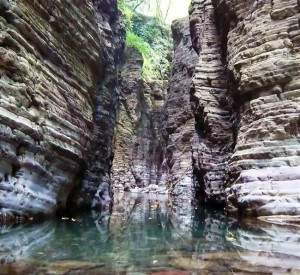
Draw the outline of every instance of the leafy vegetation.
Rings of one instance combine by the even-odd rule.
[[[153,17],[146,16],[141,14],[136,11],[140,4],[150,0],[119,0],[119,8],[122,13],[126,27],[126,46],[136,48],[142,55],[144,60],[143,71],[143,77],[146,79],[167,79],[170,71],[170,64],[172,45],[171,35],[169,27],[164,24],[161,11],[156,13],[158,14]]]

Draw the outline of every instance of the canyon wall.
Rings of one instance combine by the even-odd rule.
[[[162,109],[166,95],[167,81],[161,80],[145,81],[142,76],[143,58],[140,52],[134,48],[128,47],[125,51],[122,64],[120,70],[120,102],[117,114],[117,124],[115,130],[114,156],[112,170],[112,182],[114,190],[124,191],[130,191],[142,188],[146,191],[152,186],[156,191],[158,185],[164,185],[163,180],[163,174],[161,167],[163,156],[163,149],[164,145],[161,133]]]
[[[248,0],[195,0],[191,2],[189,24],[183,20],[176,20],[172,26],[174,42],[174,52],[167,96],[160,101],[158,119],[152,120],[151,91],[145,88],[142,79],[142,59],[135,55],[127,56],[127,60],[122,70],[122,86],[118,125],[116,129],[116,151],[113,168],[114,189],[131,190],[156,183],[166,187],[179,212],[190,211],[190,206],[193,201],[207,205],[226,207],[229,213],[254,216],[284,214],[294,215],[299,214],[300,162],[299,128],[300,124],[299,85],[299,1],[293,0],[286,1]],[[153,121],[157,122],[158,127],[150,126]],[[162,130],[163,141],[160,134],[154,129]],[[156,153],[155,147],[159,149],[159,157]]]
[[[53,214],[57,209],[85,207],[108,209],[112,195],[111,186],[115,190],[169,193],[179,214],[191,213],[191,202],[222,206],[226,205],[229,212],[244,215],[299,214],[300,168],[300,99],[300,50],[299,1],[261,0],[194,0],[190,6],[190,19],[177,20],[173,23],[174,51],[170,80],[150,80],[143,78],[143,57],[136,49],[128,47],[123,54],[125,31],[120,21],[116,0],[53,1],[3,0],[0,4],[0,218],[13,215]]]
[[[96,19],[100,32],[101,38],[104,44],[102,45],[105,66],[102,78],[96,84],[93,96],[93,101],[94,111],[91,149],[86,163],[82,170],[81,178],[76,187],[72,191],[69,197],[68,204],[68,208],[88,208],[92,207],[107,211],[110,207],[112,194],[111,187],[111,170],[113,158],[114,138],[114,129],[116,125],[116,117],[119,104],[119,100],[120,90],[118,73],[125,46],[125,29],[118,10],[117,4],[117,0],[93,0],[96,11]]]
[[[190,209],[194,195],[192,157],[192,146],[194,137],[195,127],[194,118],[190,104],[190,88],[195,67],[198,57],[192,46],[190,34],[188,17],[183,19],[175,20],[172,25],[172,31],[174,42],[174,51],[171,74],[169,82],[169,87],[164,109],[163,131],[166,147],[164,162],[166,173],[166,184],[176,206],[179,212],[186,214]]]
[[[115,31],[118,27],[116,1],[103,0],[97,1],[72,1],[7,1],[0,1],[0,52],[0,177],[0,217],[5,217],[10,214],[21,215],[44,213],[51,214],[58,208],[64,208],[69,194],[82,176],[82,169],[88,167],[86,162],[97,136],[97,151],[101,150],[100,162],[97,168],[104,171],[94,171],[98,176],[98,180],[88,194],[92,196],[97,190],[102,175],[107,175],[110,163],[101,159],[102,154],[109,158],[111,150],[112,129],[105,130],[100,123],[111,126],[110,121],[115,118],[110,113],[114,91],[110,89],[107,74],[111,74],[110,79],[115,77],[111,64],[116,63],[115,52],[122,47],[121,32]],[[114,45],[111,37],[115,37],[118,43]]]
[[[115,134],[114,156],[112,170],[112,183],[114,191],[169,193],[173,206],[181,216],[190,217],[194,195],[192,146],[195,134],[195,122],[190,103],[190,88],[195,67],[198,60],[198,56],[192,46],[189,27],[189,20],[187,18],[174,21],[172,27],[174,42],[174,50],[171,75],[169,81],[159,80],[145,80],[143,76],[143,57],[135,48],[126,48],[120,69],[120,104],[118,109],[117,122]]]
[[[201,176],[199,182],[203,187],[205,200],[209,201],[215,194],[218,201],[226,201],[228,212],[250,215],[299,214],[300,162],[299,128],[300,124],[299,83],[300,32],[299,27],[299,1],[294,0],[284,1],[275,0],[271,1],[209,0],[194,0],[190,8],[191,30],[193,44],[200,58],[194,77],[193,97],[196,128],[199,139],[199,147],[196,159],[197,174]]]
[[[199,195],[199,200],[207,204],[224,205],[226,198],[225,192],[226,172],[226,166],[232,150],[233,138],[230,101],[228,100],[227,77],[225,67],[222,58],[222,42],[217,28],[214,8],[211,1],[194,1],[190,10],[190,23],[192,39],[192,43],[199,56],[199,60],[196,66],[191,92],[191,105],[194,113],[196,134],[195,141],[193,145],[194,173],[198,183]]]

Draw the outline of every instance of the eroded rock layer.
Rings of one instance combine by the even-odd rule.
[[[228,99],[227,78],[224,63],[222,57],[222,42],[217,28],[214,8],[211,0],[205,1],[194,1],[190,9],[190,21],[192,40],[193,46],[199,55],[199,60],[195,70],[191,92],[191,103],[195,118],[195,126],[196,132],[193,147],[193,164],[195,178],[198,183],[198,199],[204,203],[221,205],[225,203],[225,186],[226,172],[228,160],[231,154],[233,142],[233,135],[231,119],[232,115],[230,103]]]
[[[108,42],[106,33],[110,31],[109,19],[102,10],[106,6],[107,13],[116,8],[116,1],[74,1],[51,1],[7,1],[0,1],[0,77],[0,198],[1,214],[53,213],[58,207],[64,207],[69,193],[75,184],[90,150],[92,141],[94,97],[97,83],[103,78],[105,67]]]
[[[120,60],[123,54],[124,46],[125,31],[120,19],[116,0],[99,0],[93,2],[96,10],[96,20],[100,29],[104,44],[104,52],[105,66],[102,79],[98,82],[93,96],[94,116],[93,120],[94,124],[92,135],[93,140],[88,160],[83,172],[82,181],[73,191],[69,199],[70,206],[89,208],[90,206],[104,210],[108,210],[111,202],[111,176],[110,178],[113,156],[114,133],[116,122],[116,114],[118,107],[120,89],[119,91],[118,74]]]
[[[204,120],[200,127],[210,131],[198,134],[200,147],[213,137],[216,141],[210,148],[211,152],[202,149],[198,159],[202,161],[200,171],[205,173],[204,180],[208,180],[211,171],[222,191],[227,186],[225,195],[229,211],[252,215],[281,214],[299,214],[300,168],[300,148],[299,128],[300,122],[299,79],[300,59],[299,1],[293,0],[284,1],[276,0],[271,1],[213,0],[194,0],[191,9],[191,28],[194,45],[200,53],[200,62],[195,74],[195,95],[199,100],[199,106]],[[205,185],[205,193],[219,194],[215,184]],[[231,157],[229,149],[232,123],[234,146]],[[219,160],[224,158],[225,167],[219,170]],[[230,118],[225,107],[229,105],[232,113]],[[199,116],[196,110],[196,122]],[[203,58],[208,58],[205,64]],[[224,74],[226,68],[227,75]]]
[[[160,170],[163,154],[163,148],[161,132],[162,109],[166,93],[166,82],[162,80],[150,81],[144,81],[142,75],[143,57],[135,48],[126,48],[124,55],[124,61],[121,70],[120,80],[121,79],[120,87],[121,91],[120,96],[120,103],[117,116],[117,123],[115,131],[115,135],[114,156],[112,170],[112,176],[113,186],[115,190],[126,191],[139,188],[156,188],[161,184],[162,174]]]
[[[238,107],[240,122],[237,128],[236,148],[229,164],[229,173],[234,180],[227,192],[229,210],[239,209],[253,215],[278,214],[299,214],[300,168],[300,100],[300,80],[299,76],[300,66],[300,52],[299,1],[253,1],[243,2],[215,1],[216,8],[219,13],[226,7],[231,14],[230,18],[235,17],[238,23],[230,22],[231,27],[227,36],[228,53],[227,51],[228,68],[235,84],[235,101]]]
[[[172,30],[174,42],[174,53],[172,65],[172,69],[166,101],[164,108],[164,136],[166,143],[166,151],[164,165],[165,164],[167,184],[169,191],[180,206],[178,210],[180,211],[191,206],[191,202],[194,197],[192,163],[192,146],[195,129],[195,125],[194,118],[190,104],[190,88],[195,67],[198,60],[198,56],[192,47],[190,35],[189,24],[188,18],[174,21],[172,25]]]

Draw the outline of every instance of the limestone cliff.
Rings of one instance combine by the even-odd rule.
[[[98,149],[105,158],[97,166],[99,176],[98,185],[102,176],[107,175],[111,146],[112,130],[108,129],[106,134],[104,125],[111,125],[110,121],[114,119],[113,115],[107,115],[113,105],[114,91],[110,91],[109,81],[104,82],[107,73],[111,73],[109,64],[116,62],[114,52],[123,45],[121,41],[116,46],[112,44],[112,36],[121,40],[121,34],[117,32],[117,6],[115,0],[85,1],[49,1],[5,1],[0,1],[0,90],[0,195],[1,217],[10,214],[22,215],[42,213],[51,214],[58,208],[65,206],[69,193],[78,181],[83,168],[97,136]],[[97,188],[94,183],[89,195],[93,196]]]
[[[193,0],[190,10],[191,28],[193,44],[200,57],[193,81],[194,85],[192,90],[197,131],[199,139],[196,157],[196,166],[199,183],[203,186],[205,199],[209,201],[212,197],[219,202],[226,201],[229,212],[253,215],[280,214],[299,214],[300,162],[299,127],[300,123],[299,86],[299,49],[299,1],[293,0],[284,1],[276,0],[271,1],[213,0]]]
[[[93,2],[96,9],[96,20],[102,32],[100,34],[104,42],[103,49],[104,50],[105,68],[101,80],[97,82],[93,98],[94,111],[92,137],[93,141],[87,163],[83,169],[82,180],[73,191],[69,199],[69,208],[75,207],[86,208],[90,207],[108,210],[111,202],[112,191],[111,190],[111,170],[113,157],[114,129],[116,125],[116,115],[118,108],[120,91],[118,77],[119,68],[125,45],[124,46],[125,31],[117,6],[117,0],[99,0]]]

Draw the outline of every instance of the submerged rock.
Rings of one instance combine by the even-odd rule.
[[[44,268],[42,268],[38,270],[39,274],[56,275],[67,274],[89,274],[89,272],[95,271],[94,269],[105,265],[103,264],[98,264],[89,262],[70,260],[63,260],[65,261],[60,261],[54,262],[48,265]],[[98,272],[102,272],[99,269]]]
[[[277,216],[276,215],[272,216],[262,216],[258,217],[259,220],[264,221],[270,223],[282,225],[287,226],[293,226],[300,227],[300,216],[295,216],[281,215]]]
[[[183,258],[179,258],[171,261],[171,264],[178,268],[181,268],[187,270],[192,270],[203,271],[205,274],[205,271],[208,272],[208,270],[214,266],[216,266],[216,263],[207,261],[200,260],[200,259]]]

